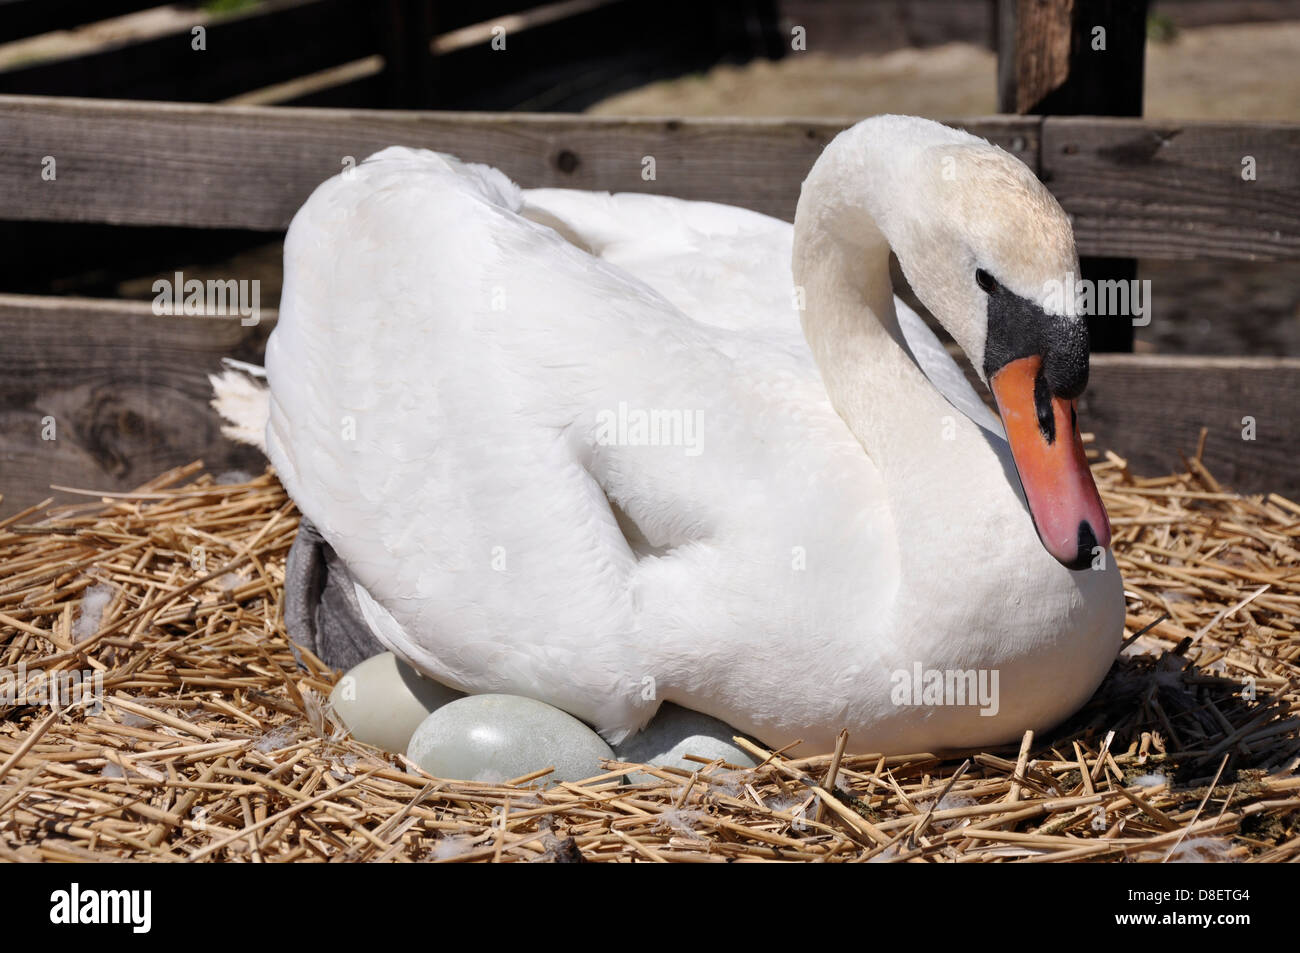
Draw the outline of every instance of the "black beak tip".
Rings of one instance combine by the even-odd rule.
[[[1068,569],[1079,571],[1091,568],[1094,558],[1094,551],[1098,544],[1097,538],[1090,524],[1086,520],[1080,522],[1077,533],[1077,551],[1074,559],[1068,563],[1063,563]]]

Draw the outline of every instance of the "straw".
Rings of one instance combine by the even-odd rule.
[[[833,752],[796,745],[774,752],[744,741],[760,766],[750,770],[702,760],[689,770],[609,762],[604,776],[548,786],[547,764],[503,785],[432,778],[405,759],[351,740],[323,703],[338,674],[289,644],[282,621],[284,563],[298,515],[271,471],[237,485],[217,485],[198,463],[170,471],[134,491],[55,508],[47,501],[0,522],[0,670],[42,689],[71,675],[102,680],[102,709],[63,697],[58,704],[0,702],[0,857],[6,860],[576,862],[955,862],[1160,861],[1192,857],[1269,862],[1300,861],[1300,504],[1276,494],[1236,495],[1194,457],[1182,473],[1141,479],[1115,454],[1103,454],[1093,468],[1114,524],[1114,549],[1126,584],[1126,628],[1116,634],[1117,661],[1101,690],[1068,724],[991,750],[882,756],[841,735]],[[101,619],[82,618],[87,590],[99,586],[109,595]],[[621,783],[635,771],[643,784]]]

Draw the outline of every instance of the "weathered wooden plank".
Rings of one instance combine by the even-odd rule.
[[[127,489],[170,467],[201,457],[214,472],[235,467],[258,470],[264,465],[258,453],[222,438],[217,417],[209,406],[208,374],[219,370],[223,355],[259,363],[276,316],[265,311],[258,325],[244,328],[237,317],[156,317],[147,303],[0,295],[0,332],[7,371],[0,379],[0,514],[11,512],[47,496],[50,483],[111,490]],[[1223,482],[1243,490],[1300,494],[1300,359],[1095,355],[1091,382],[1081,405],[1081,420],[1102,445],[1124,454],[1138,474],[1159,474],[1180,466],[1179,452],[1193,453],[1201,426],[1209,429],[1205,461]],[[1242,440],[1246,417],[1254,418],[1254,440]],[[41,438],[50,417],[54,419],[56,440]]]
[[[1067,81],[1070,71],[1071,21],[1071,0],[1049,0],[1043,3],[1023,2],[1019,0],[999,0],[998,9],[1000,36],[1003,44],[998,51],[998,107],[1000,112],[1024,114],[1034,112],[1033,106]]]
[[[1172,259],[1206,257],[1249,259],[1294,259],[1300,256],[1300,124],[1147,121],[1101,118],[1048,117],[1043,120],[1040,176],[1072,216],[1080,253]]]
[[[791,220],[802,180],[823,147],[845,124],[833,121],[757,120],[658,120],[552,115],[386,112],[126,102],[0,96],[0,219],[158,224],[281,230],[317,184],[340,170],[346,157],[361,159],[390,144],[433,148],[499,167],[522,185],[657,193],[736,204]],[[959,123],[1009,149],[1033,166],[1037,165],[1038,119],[994,116]],[[57,158],[57,181],[42,180],[42,157]],[[646,156],[655,158],[655,179],[642,178]]]
[[[222,438],[219,419],[207,404],[211,396],[206,374],[221,370],[221,356],[259,361],[276,315],[263,311],[258,325],[244,327],[238,317],[158,317],[147,303],[0,295],[0,341],[5,363],[0,390],[0,512],[14,512],[51,494],[50,484],[114,490],[132,488],[171,467],[201,458],[216,472],[237,467],[259,472],[265,464],[258,452]]]
[[[0,93],[213,101],[364,57],[379,50],[379,31],[370,9],[352,0],[273,0],[265,6],[205,25],[204,49],[195,50],[190,26],[152,38],[111,44],[94,52],[0,70]]]
[[[52,31],[66,29],[158,6],[157,0],[0,0],[0,43],[11,41]]]
[[[1203,460],[1219,481],[1242,492],[1273,491],[1294,497],[1300,490],[1300,358],[1171,356],[1106,354],[1093,356],[1089,385],[1079,404],[1082,427],[1095,433],[1099,446],[1111,448],[1127,458],[1133,471],[1140,474],[1158,474],[1182,469],[1179,453],[1194,455],[1201,427],[1209,429]]]
[[[1141,116],[1147,0],[1000,0],[999,15],[1010,44],[999,52],[999,109],[1003,112],[1066,115]]]
[[[331,111],[0,96],[0,218],[281,230],[316,184],[340,169],[347,155],[358,159],[393,143],[440,149],[498,166],[524,185],[655,192],[742,205],[785,218],[791,218],[801,179],[841,122],[780,120],[665,120],[547,115]],[[1300,257],[1300,123],[1198,123],[1080,118],[993,117],[959,122],[999,143],[1037,168],[1074,218],[1083,255],[1289,259]],[[39,174],[45,155],[57,158],[58,180],[48,183]],[[1241,179],[1243,157],[1256,159],[1256,180]],[[642,179],[644,156],[656,158],[656,179]],[[1040,158],[1039,127],[1047,139]]]

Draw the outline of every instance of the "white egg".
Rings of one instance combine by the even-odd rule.
[[[688,754],[713,760],[720,758],[731,764],[748,767],[757,764],[745,751],[734,744],[731,738],[742,733],[716,718],[669,703],[664,703],[649,724],[640,732],[633,735],[616,747],[616,756],[622,761],[681,768],[690,771],[704,767],[701,763],[685,759]],[[632,783],[655,781],[655,777],[638,771],[629,778]]]
[[[422,676],[390,652],[384,652],[365,660],[348,671],[337,683],[329,698],[334,711],[355,739],[392,752],[404,752],[413,732],[430,713],[455,700],[464,697],[462,693]]]
[[[435,777],[496,783],[525,775],[553,765],[555,769],[543,782],[579,781],[605,772],[600,759],[614,757],[611,748],[584,723],[557,708],[527,697],[498,694],[466,696],[442,707],[425,718],[411,737],[406,756]]]

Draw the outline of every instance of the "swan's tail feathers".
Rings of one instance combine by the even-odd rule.
[[[266,381],[266,372],[263,367],[227,358],[222,360],[226,368],[218,375],[208,375],[215,395],[210,404],[227,423],[222,428],[223,435],[232,440],[254,446],[266,453],[266,427],[269,416],[270,391]]]

